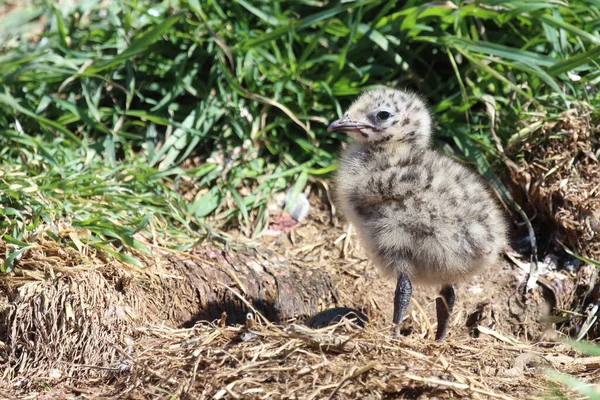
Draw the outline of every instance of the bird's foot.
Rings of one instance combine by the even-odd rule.
[[[436,306],[438,326],[435,338],[435,341],[439,342],[445,339],[449,322],[449,319],[453,309],[455,301],[455,294],[452,285],[444,285],[440,293],[440,297],[436,298]]]
[[[394,326],[392,332],[392,337],[397,337],[401,336],[401,328],[403,317],[409,304],[412,293],[412,286],[407,274],[401,273],[398,278],[394,299],[394,303],[393,322]]]

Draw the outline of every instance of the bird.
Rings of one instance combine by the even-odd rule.
[[[442,286],[436,301],[437,326],[435,341],[445,341],[450,316],[456,299],[454,286],[498,262],[507,240],[507,226],[502,210],[482,178],[466,166],[435,150],[432,145],[432,117],[425,99],[415,92],[385,86],[367,90],[361,93],[339,120],[333,121],[327,128],[328,132],[347,134],[351,139],[349,144],[340,154],[337,175],[334,181],[335,202],[343,215],[356,229],[360,241],[367,252],[369,259],[386,274],[396,278],[392,335],[401,335],[401,324],[412,295],[413,284]]]

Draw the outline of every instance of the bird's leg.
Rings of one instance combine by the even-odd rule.
[[[450,315],[453,309],[454,304],[455,300],[455,295],[453,287],[448,284],[443,286],[440,292],[440,296],[436,300],[436,304],[437,318],[438,322],[436,335],[435,340],[437,341],[441,341],[445,338],[449,320]]]
[[[398,277],[394,300],[394,306],[393,321],[394,325],[393,332],[394,336],[400,336],[401,323],[406,310],[409,304],[412,293],[412,286],[408,276],[406,273],[400,273]]]

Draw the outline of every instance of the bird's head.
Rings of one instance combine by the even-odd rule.
[[[366,144],[382,144],[405,143],[424,147],[428,145],[431,133],[431,118],[427,106],[419,96],[410,92],[387,88],[380,88],[363,92],[341,118],[331,123],[328,128],[328,132],[344,132],[360,142]]]

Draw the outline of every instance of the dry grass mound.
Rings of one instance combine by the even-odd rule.
[[[136,318],[123,293],[115,289],[120,279],[127,274],[127,267],[107,264],[96,256],[89,257],[69,248],[60,249],[54,241],[46,241],[42,239],[37,247],[28,251],[17,263],[19,272],[0,275],[0,293],[4,301],[0,310],[0,337],[5,351],[0,360],[3,366],[3,380],[10,381],[17,387],[30,387],[32,381],[41,376],[72,377],[80,375],[80,371],[90,365],[115,364],[119,355],[110,345],[116,343],[123,343],[125,338],[133,334],[132,323]],[[7,253],[3,242],[0,246],[0,253]],[[90,377],[101,375],[92,371]]]
[[[580,108],[575,108],[561,114],[556,121],[543,124],[539,129],[532,132],[530,137],[520,145],[509,150],[514,156],[519,155],[519,169],[513,177],[513,181],[526,196],[527,201],[520,202],[532,208],[532,214],[537,215],[545,224],[549,223],[555,226],[560,240],[578,253],[595,260],[600,260],[600,164],[598,160],[600,153],[600,125],[594,125],[590,118],[591,111]]]
[[[217,319],[224,311],[228,313],[227,323],[244,322],[248,298],[252,306],[275,322],[295,316],[307,317],[330,304],[336,292],[329,273],[312,268],[298,267],[281,255],[266,251],[258,251],[241,246],[229,247],[204,244],[187,253],[156,251],[156,258],[146,260],[147,268],[137,268],[112,261],[89,249],[83,253],[69,247],[59,248],[57,243],[40,237],[36,246],[26,251],[15,263],[12,273],[0,275],[0,366],[3,383],[24,393],[34,389],[46,379],[51,378],[66,382],[95,382],[97,378],[105,381],[109,373],[128,368],[126,355],[132,351],[132,344],[145,335],[135,328],[142,326],[162,326],[174,329],[193,325],[196,321]],[[0,241],[0,254],[6,254],[7,244]]]

